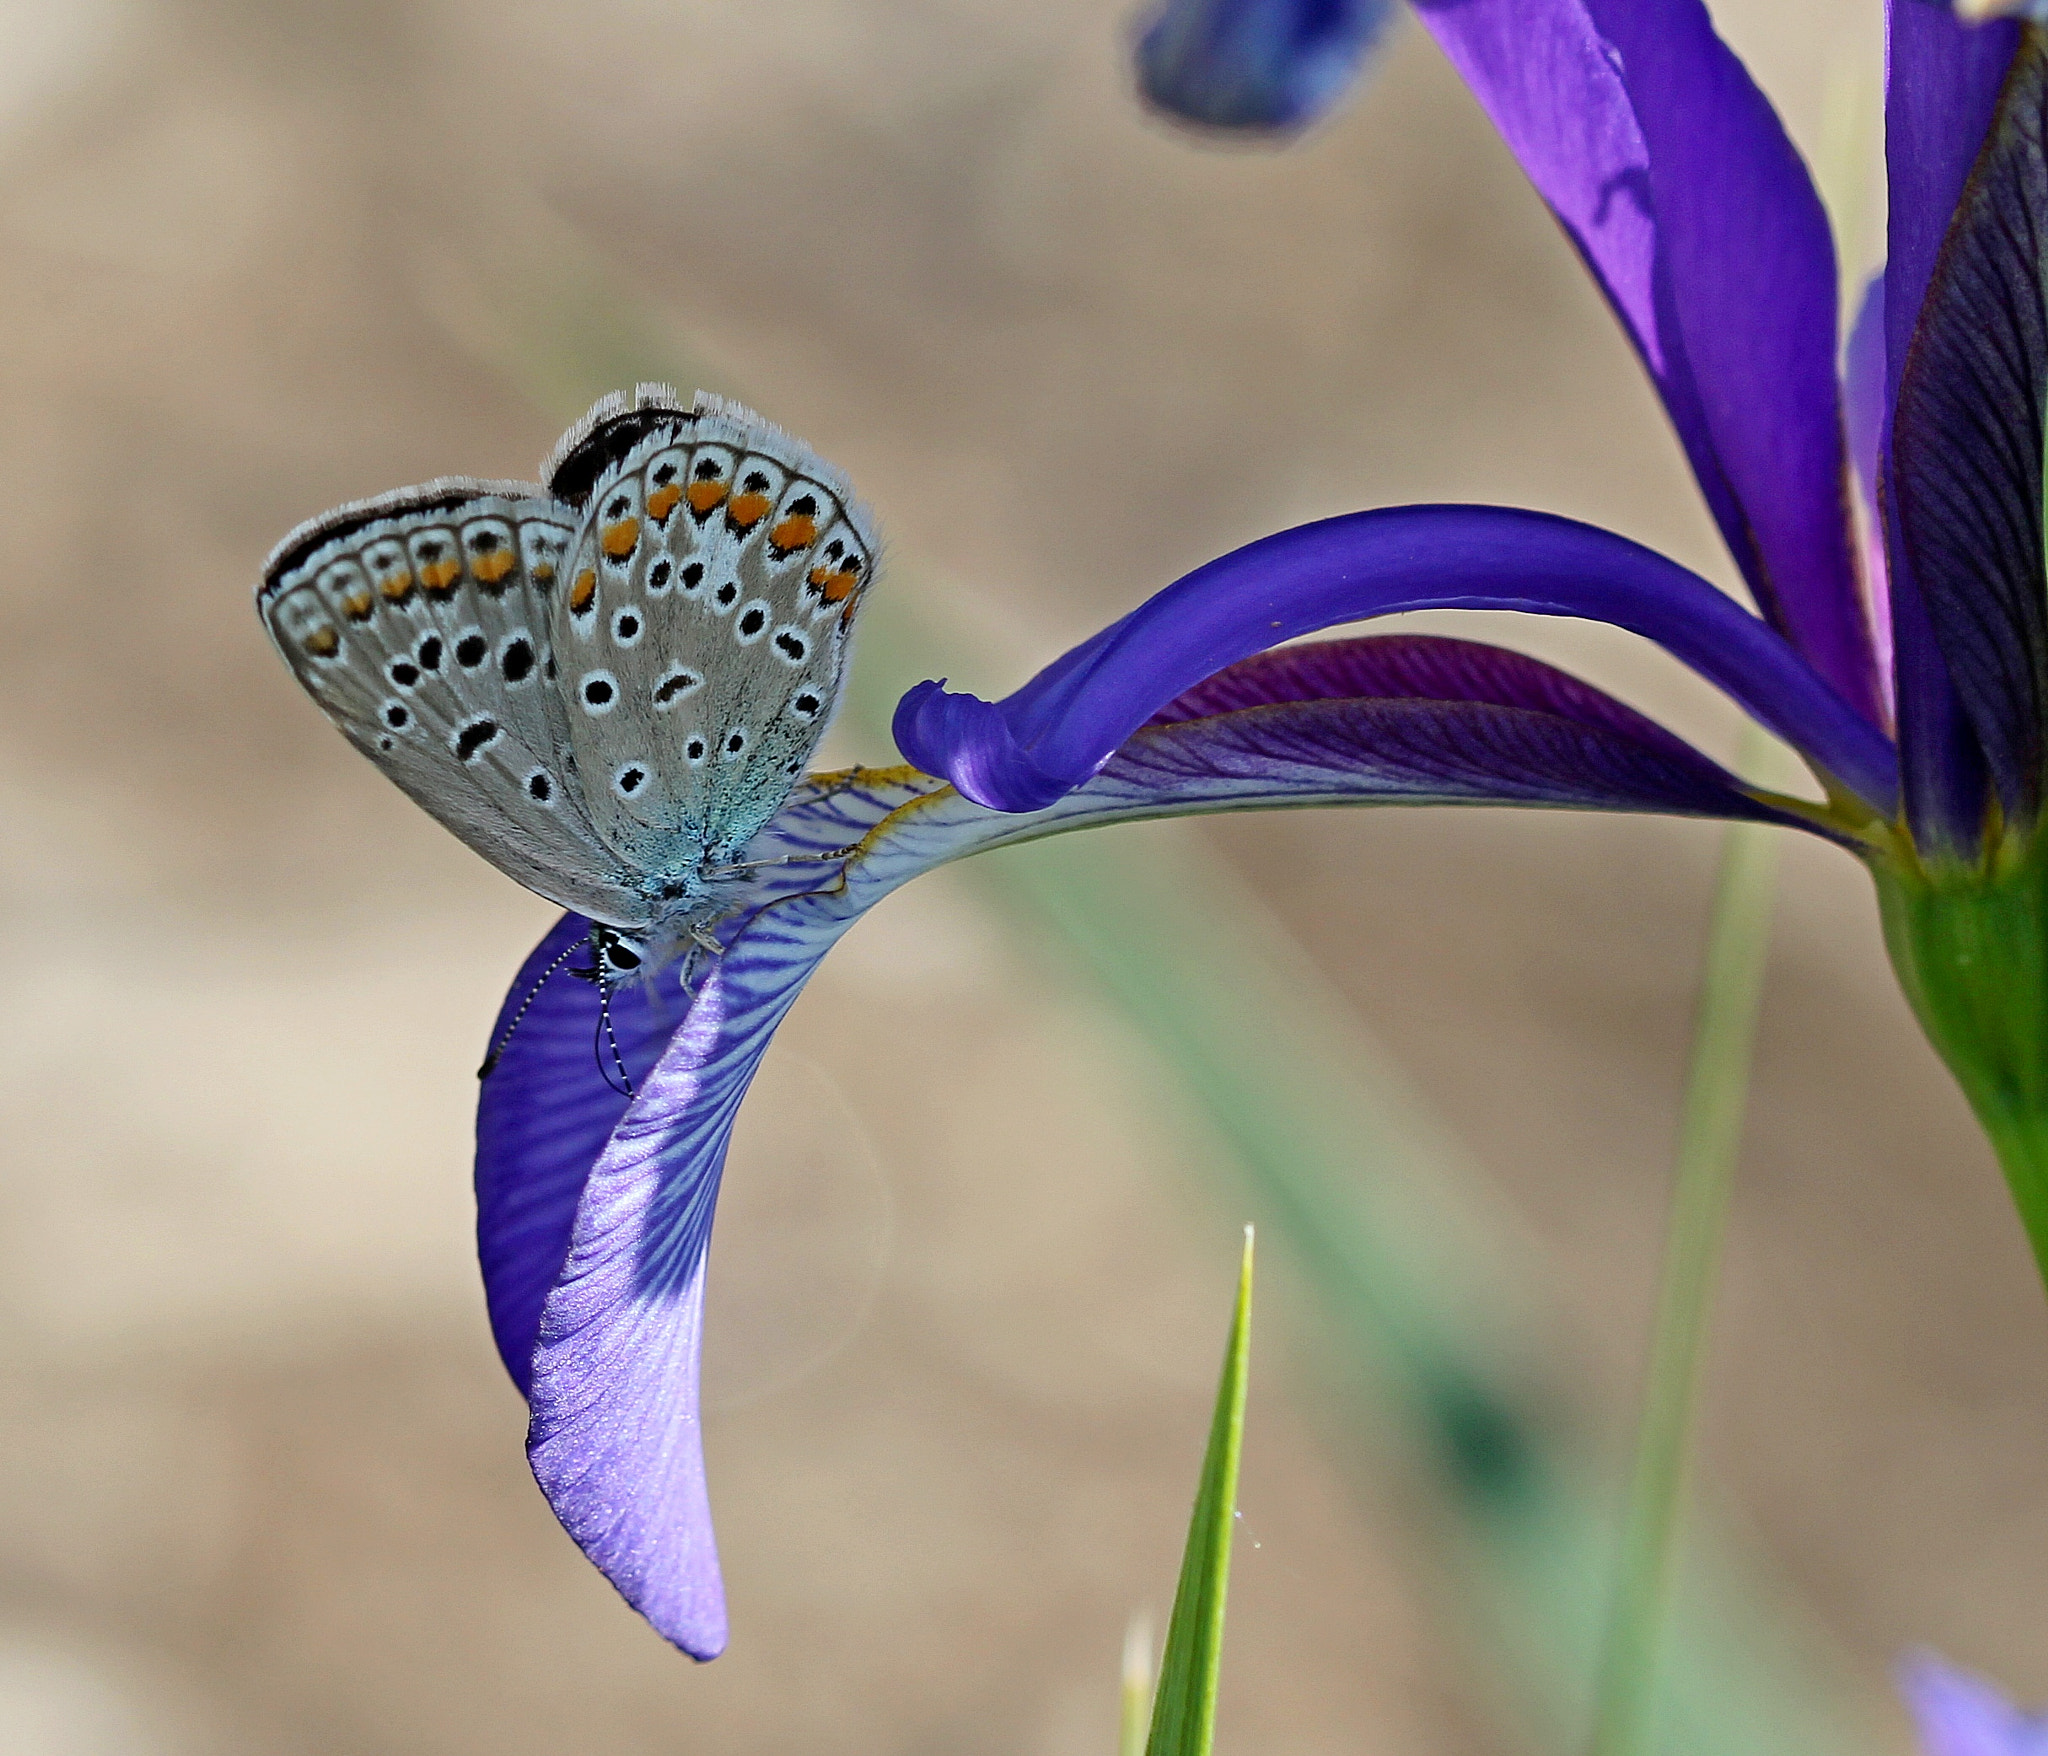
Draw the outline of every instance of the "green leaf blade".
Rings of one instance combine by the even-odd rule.
[[[1253,1232],[1247,1227],[1234,1314],[1207,1447],[1161,1663],[1145,1756],[1209,1756],[1212,1746],[1247,1389],[1253,1271]]]

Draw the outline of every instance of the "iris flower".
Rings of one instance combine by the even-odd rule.
[[[1901,1684],[1918,1724],[1924,1756],[2048,1756],[2048,1716],[2021,1711],[1992,1684],[1926,1654],[1906,1666]]]
[[[995,704],[924,683],[898,706],[897,741],[908,758],[994,810],[1041,810],[1083,780],[1166,700],[1251,651],[1337,623],[1422,607],[1503,609],[1601,619],[1660,643],[1802,753],[1826,803],[1776,806],[1859,855],[1875,880],[1889,952],[1909,1001],[1991,1136],[2045,1274],[2048,1270],[2048,598],[2043,569],[2043,419],[2048,400],[2048,32],[2006,19],[1973,28],[1933,0],[1890,0],[1886,106],[1889,251],[1838,361],[1836,260],[1821,200],[1777,116],[1696,0],[1418,0],[1417,12],[1487,110],[1603,291],[1655,386],[1759,614],[1751,615],[1680,567],[1608,531],[1492,506],[1371,510],[1288,531],[1236,551],[1180,580]],[[1479,742],[1447,720],[1438,752],[1486,768]]]
[[[2048,864],[2038,851],[2048,699],[2048,604],[2042,589],[2042,386],[2048,353],[2036,228],[2048,210],[2048,59],[2038,32],[2003,22],[1972,31],[1932,4],[1893,0],[1888,92],[1891,258],[1837,375],[1836,273],[1826,216],[1780,122],[1695,0],[1425,0],[1420,13],[1491,113],[1601,285],[1656,385],[1760,614],[1669,560],[1610,532],[1529,510],[1431,505],[1364,512],[1267,537],[1179,580],[996,704],[924,683],[898,705],[896,739],[914,766],[810,777],[747,853],[758,881],[687,989],[670,976],[614,994],[611,1025],[632,1095],[591,1054],[600,998],[589,983],[549,977],[589,928],[566,916],[520,970],[493,1038],[505,1049],[481,1088],[477,1174],[480,1250],[496,1344],[530,1406],[529,1454],[539,1483],[575,1541],[665,1637],[700,1659],[723,1648],[726,1622],[701,1452],[697,1396],[706,1252],[721,1169],[738,1105],[777,1025],[826,951],[866,909],[919,872],[989,847],[1102,823],[1159,815],[1316,804],[1460,803],[1661,812],[1778,822],[1835,841],[1875,874],[1894,958],[1922,1019],[1987,1122],[2039,1242],[2048,1225]],[[1623,703],[1552,667],[1489,645],[1435,637],[1369,636],[1283,646],[1305,634],[1395,611],[1449,606],[1605,620],[1664,645],[1806,757],[1825,797],[1812,804],[1757,790]]]

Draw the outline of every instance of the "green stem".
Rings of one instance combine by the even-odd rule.
[[[1700,1368],[1746,1105],[1749,1070],[1773,901],[1777,847],[1772,831],[1757,825],[1737,825],[1728,830],[1720,868],[1681,1125],[1673,1197],[1623,1544],[1602,1661],[1591,1750],[1594,1756],[1638,1756],[1652,1747],[1658,1664],[1673,1576]]]

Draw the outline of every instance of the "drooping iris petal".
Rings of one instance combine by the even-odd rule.
[[[1879,696],[1854,557],[1836,376],[1836,273],[1829,223],[1804,167],[1767,100],[1716,34],[1701,0],[1417,0],[1420,16],[1459,69],[1599,280],[1656,382],[1706,498],[1760,608],[1852,705],[1876,720]]]
[[[2037,32],[2024,42],[1978,164],[1966,185],[1929,288],[1898,393],[1891,444],[1898,527],[1920,598],[2008,819],[2029,824],[2040,812],[2045,718],[2048,714],[2048,604],[2044,604],[2042,523],[2044,383],[2048,383],[2048,261],[2048,55]]]
[[[1900,1684],[1917,1722],[1924,1756],[2048,1756],[2048,1719],[2021,1712],[1994,1686],[1929,1654],[1918,1656],[1902,1669]]]
[[[1319,119],[1345,95],[1395,11],[1394,0],[1166,0],[1146,17],[1137,34],[1135,60],[1139,89],[1147,104],[1177,119],[1221,130],[1281,133],[1299,130]]]
[[[626,1598],[669,1640],[701,1659],[723,1648],[726,1621],[704,1474],[697,1390],[706,1252],[718,1183],[739,1104],[778,1024],[827,950],[856,918],[911,876],[987,848],[1119,820],[1288,805],[1491,803],[1714,815],[1816,827],[1754,799],[1724,770],[1634,711],[1540,662],[1472,642],[1383,636],[1265,655],[1203,684],[1130,740],[1091,781],[1034,815],[992,812],[911,768],[813,777],[747,852],[764,865],[757,894],[717,932],[726,943],[686,1007],[673,970],[613,997],[614,1029],[637,1090],[628,1104],[609,1089],[592,1035],[599,1023],[595,990],[560,973],[534,994],[534,978],[589,925],[567,916],[527,961],[506,1008],[532,1002],[482,1089],[479,1118],[480,1241],[495,1329],[509,1363],[527,1346],[533,1471],[567,1530]],[[678,1011],[682,1020],[649,1067],[649,1046]],[[1386,700],[1349,693],[1370,687],[1406,691]]]
[[[1306,633],[1375,616],[1424,608],[1502,609],[1602,620],[1657,641],[1872,805],[1889,812],[1896,798],[1896,762],[1889,740],[1827,685],[1787,643],[1724,594],[1662,556],[1607,531],[1550,515],[1502,507],[1389,508],[1331,519],[1267,537],[1197,569],[1058,661],[998,705],[922,683],[899,702],[894,727],[898,745],[915,765],[946,776],[968,796],[1001,811],[1036,810],[1085,779],[1164,704],[1228,664]]]
[[[1886,111],[1888,205],[1885,303],[1888,401],[1895,400],[1914,330],[1946,229],[1990,123],[2004,77],[2019,42],[2019,28],[2009,22],[1967,27],[1934,0],[1889,0]],[[1984,759],[1950,680],[1890,507],[1887,534],[1895,652],[1896,706],[1907,817],[1915,840],[1924,849],[1974,850],[1984,822],[1988,783]]]

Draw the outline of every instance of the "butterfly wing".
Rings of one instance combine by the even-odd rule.
[[[513,879],[564,906],[625,928],[645,925],[648,906],[584,811],[565,714],[553,684],[548,612],[576,526],[576,513],[528,484],[442,481],[338,509],[292,533],[272,556],[257,596],[260,615],[285,661],[330,719],[416,802]]]
[[[869,522],[840,477],[800,443],[744,409],[704,396],[687,409],[666,393],[644,387],[636,407],[603,406],[565,442],[549,478],[558,496],[580,498],[585,512],[549,612],[569,730],[591,822],[621,855],[655,873],[729,861],[773,815],[804,770],[836,703],[855,611],[873,561]]]

